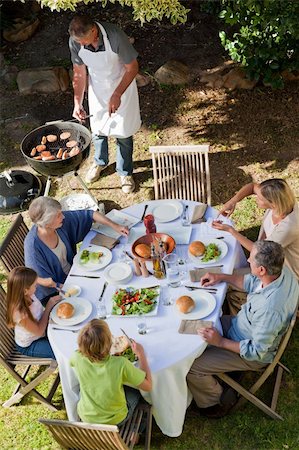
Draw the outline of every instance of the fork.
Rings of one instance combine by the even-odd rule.
[[[192,286],[185,286],[185,288],[191,291],[196,290],[203,290],[213,293],[217,293],[217,288],[202,287]]]

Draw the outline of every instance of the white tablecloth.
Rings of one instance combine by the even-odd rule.
[[[190,403],[191,396],[186,383],[186,376],[195,358],[201,355],[207,345],[199,336],[191,335],[183,335],[178,333],[181,318],[177,312],[175,305],[164,306],[161,298],[157,315],[146,319],[148,333],[140,336],[137,331],[137,324],[141,318],[119,317],[111,317],[107,319],[111,332],[117,336],[122,334],[120,327],[124,328],[129,335],[144,346],[152,373],[153,381],[153,388],[151,392],[143,394],[146,400],[152,404],[154,416],[157,424],[165,435],[172,437],[178,437],[182,432],[186,409]],[[48,324],[48,336],[58,363],[66,409],[69,420],[78,420],[76,406],[79,399],[79,385],[73,369],[69,365],[69,358],[76,349],[78,333],[67,331],[53,330],[54,324]],[[103,277],[96,279],[68,277],[67,283],[78,284],[82,289],[80,296],[89,300],[93,303],[93,313],[85,322],[74,328],[80,328],[92,318],[96,316],[96,304],[105,281]],[[228,233],[219,232],[215,230],[213,234],[224,236],[228,247],[228,252],[221,262],[224,266],[222,270],[226,273],[232,273],[234,268],[244,265],[244,255],[240,246],[234,238]],[[218,329],[221,328],[219,319],[226,290],[226,283],[221,283],[218,287],[216,297],[217,305],[215,309],[206,319],[214,321]],[[156,285],[161,281],[151,276],[147,279],[134,276],[129,285],[139,287],[143,287]],[[166,287],[166,281],[161,279],[162,289],[161,297],[169,295],[175,299],[181,295],[182,286],[175,289]],[[111,305],[111,298],[116,289],[114,285],[108,285],[103,298],[109,312]],[[142,203],[123,210],[136,217],[141,217],[144,207]],[[202,238],[203,225],[192,225],[191,241]],[[99,275],[104,271],[86,272],[81,268],[74,265],[69,273]],[[90,230],[83,243],[83,247],[88,245],[96,232]],[[206,216],[215,217],[216,213],[213,209],[209,207]],[[184,202],[189,204],[189,213],[191,217],[195,202]],[[117,261],[117,247],[113,251],[113,262]],[[180,228],[180,218],[172,223]],[[133,227],[144,229],[143,222]],[[165,225],[157,224],[157,231]],[[187,245],[180,245],[185,250],[187,255]],[[127,244],[128,250],[131,251],[131,245]],[[191,262],[189,269],[193,267]]]

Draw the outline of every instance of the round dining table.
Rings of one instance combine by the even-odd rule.
[[[200,286],[199,282],[190,283],[189,270],[194,269],[194,263],[188,256],[188,244],[195,240],[214,239],[218,238],[227,245],[227,253],[218,263],[212,264],[206,268],[221,264],[223,273],[232,273],[234,269],[244,266],[246,261],[240,244],[228,233],[216,231],[206,222],[182,226],[182,217],[177,217],[176,220],[156,222],[157,232],[166,233],[174,237],[178,254],[187,262],[180,286],[176,288],[169,287],[165,279],[160,280],[151,275],[147,278],[135,275],[124,287],[129,286],[142,288],[160,285],[160,294],[155,315],[147,315],[140,317],[118,316],[110,315],[112,304],[112,297],[118,287],[113,284],[108,284],[102,299],[108,311],[107,322],[113,335],[118,336],[122,335],[121,327],[132,338],[143,345],[152,374],[153,383],[151,392],[142,392],[143,397],[153,406],[153,414],[156,422],[162,433],[170,437],[177,437],[182,433],[186,410],[193,398],[186,384],[186,376],[194,360],[202,354],[207,345],[199,335],[178,333],[182,318],[189,318],[181,316],[175,304],[175,300],[187,291],[184,285]],[[48,328],[48,336],[58,363],[66,411],[70,421],[78,420],[77,405],[80,394],[79,384],[74,370],[70,367],[69,360],[72,354],[77,348],[78,331],[91,319],[97,317],[97,305],[105,283],[104,269],[90,272],[74,262],[65,284],[79,285],[81,289],[80,298],[87,300],[92,304],[91,313],[82,323],[67,327],[61,327],[50,320]],[[140,220],[131,228],[129,238],[121,237],[119,245],[112,249],[111,265],[124,256],[124,249],[131,255],[133,241],[145,233],[144,223]],[[216,288],[214,309],[203,319],[212,321],[221,332],[220,318],[227,287],[225,283],[219,283]],[[140,203],[121,210],[137,220],[141,219],[146,203]],[[86,248],[98,231],[91,230],[84,239],[81,249]],[[153,212],[154,207],[167,205],[167,199],[147,202]],[[189,215],[191,218],[197,202],[180,201],[184,207],[188,205]],[[209,206],[205,214],[206,219],[216,218],[218,212]],[[139,334],[137,325],[144,321],[147,330],[146,334]],[[75,274],[93,276],[98,278],[76,277]],[[148,269],[152,270],[151,262],[147,262]],[[133,262],[129,259],[127,263],[133,267]]]

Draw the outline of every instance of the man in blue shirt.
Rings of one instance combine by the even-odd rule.
[[[247,301],[236,316],[223,316],[221,320],[223,329],[222,337],[214,327],[201,329],[199,334],[210,345],[200,357],[195,360],[187,376],[188,386],[201,413],[209,417],[221,417],[227,413],[236,398],[228,397],[227,393],[213,376],[213,374],[236,371],[260,370],[272,361],[276,353],[281,338],[285,332],[297,307],[299,291],[298,283],[295,277],[287,267],[283,267],[284,259],[284,252],[280,244],[272,241],[257,241],[254,245],[248,260],[251,270],[251,274],[245,275],[232,275],[207,273],[201,280],[202,286],[211,286],[222,281],[227,282],[247,291]]]

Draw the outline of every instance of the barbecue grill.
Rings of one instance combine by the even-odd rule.
[[[51,178],[56,177],[60,177],[72,173],[77,177],[83,188],[98,206],[97,200],[93,196],[77,172],[84,160],[88,158],[90,150],[91,134],[87,128],[81,124],[70,121],[54,121],[33,130],[25,136],[21,144],[21,151],[27,163],[39,173],[48,177],[44,195],[47,196],[50,190]],[[56,142],[46,142],[47,151],[56,157],[57,153],[60,148],[72,150],[65,145],[72,140],[76,142],[80,152],[74,156],[63,159],[56,159],[48,161],[38,160],[30,156],[32,149],[41,143],[43,136],[53,135],[57,136]],[[59,136],[64,132],[70,132],[70,137],[62,141]]]

